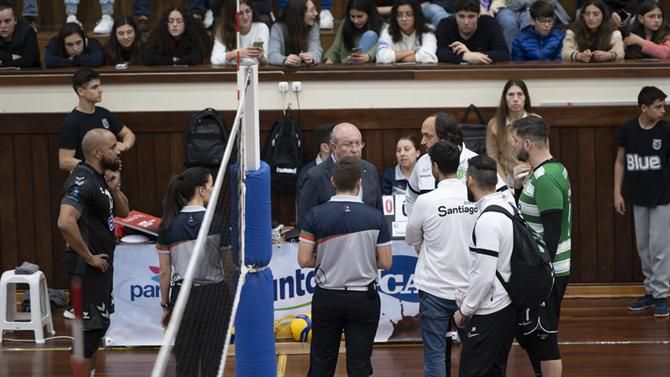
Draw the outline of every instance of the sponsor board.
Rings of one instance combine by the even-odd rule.
[[[127,245],[121,244],[116,247],[114,262],[114,284],[115,312],[111,317],[111,324],[106,337],[106,346],[137,346],[160,345],[164,334],[159,322],[161,317],[158,259],[158,255],[153,244],[143,244]],[[418,291],[414,284],[414,271],[417,260],[416,251],[402,241],[393,241],[393,265],[391,271],[379,271],[378,290],[381,300],[381,312],[378,330],[375,338],[375,342],[410,341],[420,340],[420,333]],[[274,308],[274,319],[280,321],[311,310],[311,302],[315,287],[314,270],[310,268],[300,268],[297,263],[297,243],[273,244],[273,253],[270,265],[273,272]]]

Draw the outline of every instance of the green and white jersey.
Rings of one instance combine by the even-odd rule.
[[[540,214],[558,210],[562,211],[561,222],[561,230],[559,242],[553,264],[556,276],[568,276],[570,272],[571,242],[571,188],[567,170],[564,165],[556,160],[552,159],[542,164],[534,170],[529,180],[525,185],[519,200],[520,210],[528,225],[544,238],[544,228],[541,221]]]

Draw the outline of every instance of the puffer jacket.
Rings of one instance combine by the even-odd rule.
[[[517,35],[512,45],[512,61],[519,61],[539,60],[544,61],[559,61],[561,58],[562,45],[565,34],[565,32],[555,26],[548,35],[544,36],[538,33],[533,25],[529,25],[521,30]]]

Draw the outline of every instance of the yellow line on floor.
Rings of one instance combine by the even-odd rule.
[[[284,377],[285,373],[286,366],[287,360],[287,355],[285,354],[279,354],[277,358],[277,370],[276,377]]]

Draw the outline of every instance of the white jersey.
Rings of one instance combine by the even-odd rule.
[[[510,263],[513,247],[513,225],[512,220],[503,214],[493,212],[481,213],[488,207],[492,205],[501,206],[512,214],[514,204],[509,201],[504,193],[497,192],[486,196],[476,203],[480,214],[474,228],[474,239],[470,246],[471,256],[471,262],[469,272],[469,288],[465,299],[460,309],[463,315],[467,317],[474,315],[485,315],[497,312],[505,308],[511,304],[511,300],[506,290],[496,276],[497,270],[505,281],[509,281],[511,274],[511,267]]]
[[[430,294],[444,299],[455,300],[458,291],[466,292],[468,287],[468,272],[470,264],[470,253],[468,248],[478,211],[475,205],[467,200],[467,190],[465,184],[461,180],[453,178],[441,181],[436,189],[417,198],[414,209],[408,220],[405,231],[406,242],[411,245],[422,244],[415,272],[415,283],[417,288]]]
[[[426,153],[419,158],[408,181],[405,197],[405,209],[408,216],[411,214],[415,203],[418,196],[431,191],[435,189],[436,185],[435,180],[432,174],[432,163],[429,155]],[[459,165],[457,171],[457,178],[461,180],[465,183],[465,179],[468,166],[468,160],[473,157],[477,156],[478,154],[470,150],[463,144],[460,156]],[[500,191],[507,187],[504,182],[498,175],[498,183],[496,188]]]

